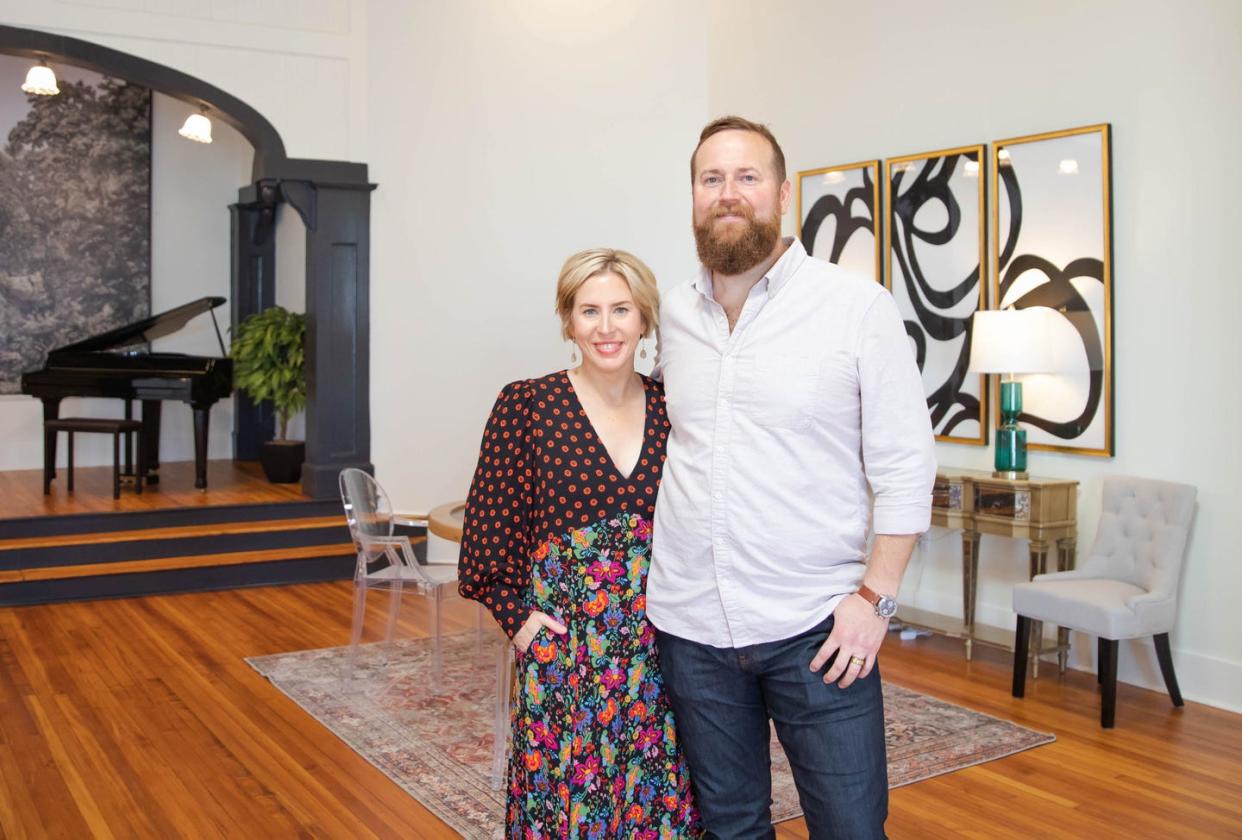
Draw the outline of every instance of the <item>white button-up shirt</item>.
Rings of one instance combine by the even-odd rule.
[[[659,630],[715,647],[739,647],[789,638],[822,622],[863,581],[867,534],[917,534],[929,528],[935,466],[933,435],[919,371],[901,318],[890,294],[880,285],[808,255],[796,239],[751,291],[731,333],[722,307],[713,298],[711,273],[704,268],[696,280],[664,295],[657,374],[663,377],[672,430],[654,518],[653,557],[647,592],[647,614]]]

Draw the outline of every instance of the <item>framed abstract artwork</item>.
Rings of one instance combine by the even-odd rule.
[[[32,60],[0,55],[0,395],[18,393],[21,372],[43,366],[48,350],[134,321],[151,314],[151,90],[75,67],[57,65],[61,92],[48,96],[23,93],[19,86]]]
[[[1111,147],[1108,123],[996,141],[991,160],[995,238],[993,250],[993,301],[996,308],[1045,306],[1061,314],[1061,328],[1056,331],[1058,369],[1055,373],[1023,375],[1023,410],[1017,421],[1027,432],[1028,448],[1104,456],[1114,455],[1112,338]]]
[[[889,159],[886,163],[885,196],[888,218],[885,228],[885,250],[888,262],[887,283],[902,316],[922,376],[929,413],[937,440],[976,445],[987,445],[987,378],[967,372],[971,345],[972,315],[986,305],[983,272],[986,256],[986,235],[984,145],[974,145]]]
[[[798,236],[808,253],[861,275],[881,281],[882,273],[880,226],[880,161],[875,160],[798,172]]]

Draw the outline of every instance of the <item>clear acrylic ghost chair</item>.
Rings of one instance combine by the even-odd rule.
[[[411,590],[429,599],[429,633],[433,641],[433,684],[438,684],[442,666],[441,647],[441,610],[443,599],[457,591],[457,572],[455,564],[420,565],[414,554],[408,537],[394,534],[394,517],[387,494],[374,478],[362,470],[349,468],[340,472],[339,483],[346,518],[357,553],[355,576],[355,600],[350,644],[346,661],[344,679],[348,683],[352,678],[363,630],[367,592],[371,589],[389,590],[390,597],[385,636],[386,644],[393,640],[402,592]]]
[[[503,787],[507,770],[508,744],[511,727],[510,704],[514,687],[515,667],[513,646],[506,635],[501,631],[496,667],[496,690],[493,725],[494,740],[493,759],[490,782],[493,790],[499,790]]]

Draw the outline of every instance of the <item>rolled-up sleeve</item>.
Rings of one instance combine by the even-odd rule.
[[[864,471],[874,496],[873,530],[877,534],[921,534],[930,527],[932,491],[936,472],[934,438],[921,378],[900,314],[890,293],[883,291],[873,301],[861,323],[857,348]]]
[[[459,592],[464,597],[478,601],[490,610],[503,630],[512,638],[532,612],[523,597],[529,580],[530,513],[532,505],[531,439],[528,382],[515,382],[505,387],[497,399],[486,426],[481,445],[478,463],[469,492],[464,516],[459,567]]]

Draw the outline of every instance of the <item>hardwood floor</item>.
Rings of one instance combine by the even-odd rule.
[[[141,496],[123,484],[120,499],[112,499],[112,466],[74,468],[75,490],[71,495],[67,489],[65,468],[59,469],[48,496],[42,494],[42,469],[0,471],[0,499],[4,500],[2,519],[85,513],[143,511],[173,508],[297,501],[305,499],[298,484],[272,484],[266,480],[258,463],[212,460],[207,463],[207,490],[199,491],[194,488],[194,463],[189,461],[164,463],[159,468],[160,482],[144,488]]]
[[[242,660],[247,656],[343,644],[348,634],[352,584],[345,582],[0,609],[0,835],[7,838],[84,837],[227,837],[436,838],[455,836],[440,821],[266,682]],[[881,660],[887,680],[1058,735],[1057,743],[893,791],[888,829],[891,838],[1028,837],[1242,837],[1242,717],[1192,703],[1175,712],[1163,694],[1121,686],[1116,730],[1099,729],[1096,680],[1086,673],[1046,676],[1029,683],[1025,701],[1009,697],[1009,658],[987,649],[965,663],[959,646],[941,638],[902,642],[891,637]],[[420,598],[406,598],[402,633],[421,633]],[[369,638],[378,637],[384,599],[376,597],[368,621]],[[807,836],[800,820],[778,826],[782,839]],[[450,622],[469,627],[472,613],[456,604]]]

